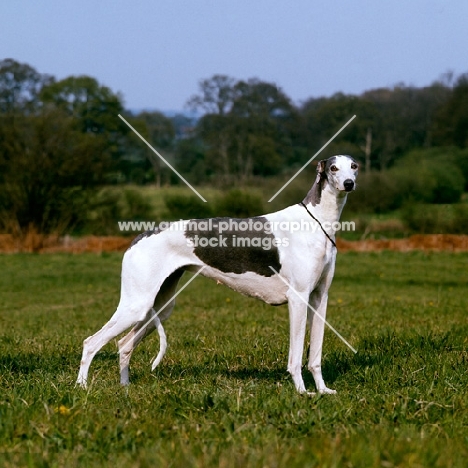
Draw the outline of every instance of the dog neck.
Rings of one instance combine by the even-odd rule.
[[[322,223],[326,221],[332,223],[335,221],[339,221],[343,209],[347,199],[347,192],[339,192],[331,187],[327,180],[323,178],[317,178],[314,184],[303,201],[303,202],[314,214]]]
[[[326,179],[319,174],[317,174],[316,180],[304,199],[303,202],[306,205],[310,203],[313,207],[321,203],[321,196],[324,185],[327,182]]]

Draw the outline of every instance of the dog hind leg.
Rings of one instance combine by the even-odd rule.
[[[144,320],[139,322],[133,327],[129,333],[118,341],[120,372],[120,383],[123,385],[129,385],[129,364],[133,351],[142,340],[153,332],[157,327],[160,338],[160,352],[164,353],[167,346],[167,342],[165,334],[160,321],[152,307],[148,312]]]
[[[176,291],[177,285],[184,271],[181,269],[174,272],[167,277],[156,296],[153,307],[148,313],[144,320],[135,325],[129,333],[119,341],[120,367],[120,379],[122,385],[129,385],[129,364],[133,351],[143,339],[149,335],[157,328],[160,340],[160,349],[158,354],[152,363],[152,371],[160,363],[165,354],[167,347],[167,338],[163,326],[161,322],[166,320],[170,315],[175,305],[175,300],[173,297]]]
[[[155,359],[153,360],[151,370],[154,371],[154,369],[158,366],[165,354],[167,347],[167,340],[165,332],[162,324],[159,318],[156,315],[155,320],[156,328],[157,328],[160,339],[160,349]]]
[[[184,272],[182,268],[172,273],[164,282],[155,300],[154,307],[155,309],[160,311],[156,317],[155,324],[159,334],[160,340],[160,349],[158,354],[154,360],[153,360],[151,369],[152,371],[158,366],[165,354],[167,347],[167,340],[162,323],[170,317],[175,305],[175,297],[178,283]]]
[[[116,311],[108,322],[97,332],[93,335],[85,339],[83,343],[83,351],[77,383],[83,387],[86,387],[89,368],[94,357],[101,348],[118,335],[126,330],[135,323],[135,317],[141,317],[143,311],[149,309],[150,305],[143,303],[135,304],[130,307],[126,305],[122,299]]]

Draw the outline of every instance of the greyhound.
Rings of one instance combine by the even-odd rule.
[[[334,274],[336,255],[335,230],[349,192],[355,190],[358,165],[351,156],[338,155],[318,162],[315,182],[302,202],[271,214],[250,218],[214,218],[202,220],[183,220],[172,223],[168,229],[148,231],[136,237],[124,255],[122,265],[120,302],[113,316],[98,332],[84,340],[82,357],[77,384],[86,388],[89,368],[96,353],[112,339],[132,326],[132,330],[119,341],[121,384],[129,384],[129,364],[132,352],[142,339],[157,328],[160,338],[160,351],[153,363],[153,369],[159,364],[166,350],[167,342],[162,324],[170,315],[175,304],[175,294],[178,283],[185,270],[199,273],[248,296],[252,296],[272,305],[288,304],[290,321],[290,340],[288,369],[298,393],[306,393],[301,368],[306,328],[308,320],[310,325],[310,346],[308,368],[312,373],[318,392],[322,394],[337,393],[325,385],[321,369],[321,358],[328,293]],[[315,312],[308,314],[308,303]],[[313,317],[319,313],[320,321]]]

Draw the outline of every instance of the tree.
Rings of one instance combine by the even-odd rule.
[[[43,87],[40,93],[40,99],[46,104],[50,104],[62,110],[75,119],[79,126],[80,130],[86,133],[93,133],[110,135],[115,132],[120,133],[126,128],[125,124],[118,118],[118,114],[123,111],[122,97],[112,92],[108,87],[100,85],[95,78],[87,76],[72,76],[50,84]]]
[[[303,119],[303,137],[306,147],[317,150],[353,115],[357,115],[357,119],[337,137],[324,153],[324,157],[340,146],[352,152],[353,156],[366,162],[366,168],[370,167],[383,169],[391,165],[411,149],[421,147],[429,147],[433,144],[432,131],[432,121],[437,108],[447,99],[447,88],[442,83],[435,83],[429,87],[421,88],[409,87],[402,84],[391,88],[382,88],[368,91],[359,96],[337,93],[329,98],[309,99],[302,107],[301,112]]]
[[[43,233],[62,233],[83,221],[90,190],[101,184],[110,160],[106,155],[103,140],[92,134],[84,134],[77,130],[74,119],[59,109],[49,109],[37,115],[19,116],[13,120],[5,116],[1,116],[0,135],[0,224],[4,230],[23,237],[30,229]]]
[[[205,144],[208,163],[226,180],[230,180],[234,176],[237,180],[244,181],[255,175],[270,175],[278,173],[292,152],[292,131],[297,127],[298,115],[289,98],[274,84],[254,79],[236,82],[224,76],[216,75],[212,78],[201,82],[202,94],[191,99],[188,103],[202,109],[207,113],[198,121],[197,134]]]
[[[71,118],[76,129],[85,134],[92,134],[101,139],[100,146],[111,156],[114,170],[125,174],[127,168],[123,157],[128,149],[128,135],[131,129],[117,116],[123,112],[122,98],[107,87],[102,85],[94,78],[87,76],[71,76],[62,80],[44,86],[40,92],[39,97],[42,101],[44,109],[60,109],[63,113]]]
[[[358,160],[366,160],[366,153],[371,165],[377,160],[381,144],[378,139],[381,127],[381,119],[374,103],[366,98],[338,93],[329,98],[322,98],[306,101],[302,108],[304,140],[308,148],[312,151],[317,151],[354,115],[358,116],[356,120],[335,138],[334,142],[324,151],[324,157],[337,150],[341,152],[339,148],[344,148]]]
[[[241,80],[235,87],[236,97],[231,113],[235,117],[241,119],[243,130],[238,132],[238,157],[237,157],[241,178],[247,179],[253,175],[271,175],[278,174],[283,166],[292,158],[295,134],[295,129],[299,127],[298,122],[298,112],[287,95],[275,84],[261,81],[257,79],[251,79],[246,82]]]
[[[447,88],[440,83],[435,83],[428,87],[418,88],[401,85],[396,86],[392,89],[382,89],[374,90],[364,93],[362,97],[374,104],[381,125],[373,135],[373,139],[376,143],[376,147],[380,168],[384,168],[392,164],[410,150],[419,147],[429,147],[433,144],[432,139],[432,121],[437,108],[447,99]]]
[[[197,127],[197,134],[204,143],[207,162],[207,164],[213,168],[214,172],[220,174],[225,182],[229,182],[231,178],[230,150],[233,134],[233,122],[228,116],[219,114],[205,114],[199,121]]]
[[[234,86],[236,82],[234,79],[225,75],[221,75],[217,74],[210,78],[200,81],[199,86],[200,94],[192,96],[187,103],[187,106],[195,111],[202,111],[209,114],[214,114],[225,115],[231,109],[234,98]]]
[[[450,93],[450,97],[439,109],[435,117],[433,125],[434,139],[436,144],[441,145],[455,145],[461,148],[468,147],[468,72],[459,77]]]
[[[165,154],[166,159],[170,151],[172,153],[175,139],[175,129],[172,121],[160,112],[142,112],[131,118],[132,124],[145,139],[157,150],[162,150]],[[140,139],[131,135],[134,142],[133,154],[138,156],[137,158],[142,166],[146,166],[145,162],[149,162],[154,172],[156,180],[156,185],[160,188],[162,173],[166,169],[158,156],[145,145],[141,141]]]
[[[206,163],[226,181],[230,180],[231,176],[229,149],[232,132],[232,126],[227,114],[232,108],[235,93],[234,88],[236,80],[226,75],[220,75],[218,74],[206,79],[199,81],[199,93],[191,97],[187,102],[187,107],[191,109],[195,112],[200,111],[205,114],[199,119],[196,128],[196,133],[205,144],[206,148]]]
[[[214,172],[213,167],[207,165],[205,151],[199,139],[193,138],[187,138],[179,141],[176,146],[176,168],[183,174],[190,174],[190,182],[194,184],[201,184],[205,182],[207,177],[211,176]]]
[[[126,130],[117,115],[123,108],[119,96],[90,77],[72,77],[56,82],[51,76],[40,74],[28,65],[8,59],[0,63],[0,228],[23,237],[30,229],[42,233],[62,233],[84,221],[90,196],[103,182],[111,166],[112,158],[118,159]]]
[[[12,59],[0,60],[0,112],[4,113],[17,111],[24,112],[31,112],[39,107],[38,96],[42,87],[53,82],[53,78],[48,75],[39,73],[29,65],[20,63]]]

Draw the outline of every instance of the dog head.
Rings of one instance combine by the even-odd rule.
[[[352,192],[355,188],[355,183],[358,172],[358,165],[352,157],[345,155],[338,155],[325,160],[320,161],[317,166],[317,175],[322,178],[325,178],[330,185],[336,190],[343,192]]]
[[[313,206],[319,204],[321,200],[321,194],[325,184],[328,183],[333,190],[344,194],[353,191],[356,185],[356,179],[358,172],[358,164],[351,156],[343,155],[337,155],[325,160],[319,161],[317,165],[317,176],[312,188],[303,203],[311,202]]]

